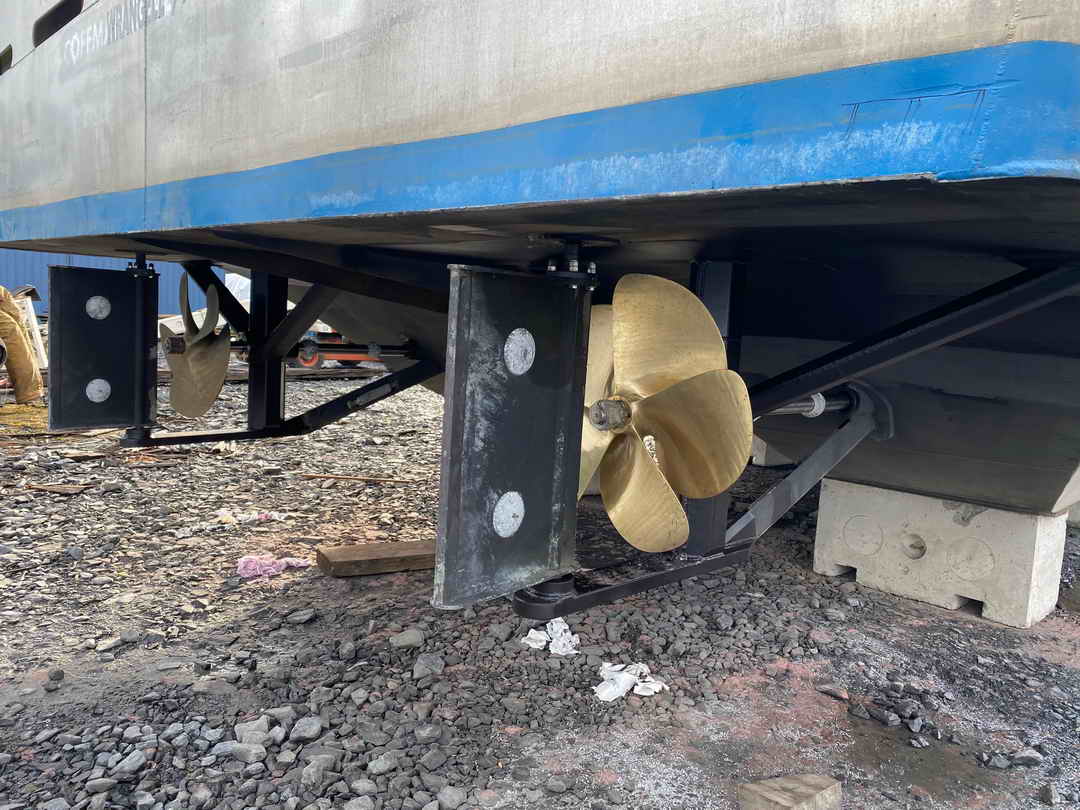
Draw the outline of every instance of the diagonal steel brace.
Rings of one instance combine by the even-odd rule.
[[[545,621],[619,599],[663,585],[711,572],[720,568],[743,562],[748,558],[754,542],[776,523],[789,509],[863,441],[869,437],[882,441],[893,436],[892,410],[887,400],[870,386],[862,383],[851,383],[849,387],[854,406],[849,419],[784,479],[755,501],[746,513],[727,529],[724,547],[716,553],[670,569],[650,573],[615,584],[583,592],[577,591],[570,574],[516,592],[512,600],[515,612],[530,619]]]

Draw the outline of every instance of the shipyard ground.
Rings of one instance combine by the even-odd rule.
[[[1069,536],[1059,609],[1031,630],[1016,630],[816,575],[811,570],[816,490],[762,540],[749,567],[646,594],[570,617],[582,654],[562,659],[518,644],[528,628],[503,600],[458,613],[433,610],[429,571],[334,581],[312,566],[253,582],[235,576],[239,557],[263,552],[313,559],[316,544],[431,539],[436,527],[441,399],[415,389],[312,436],[288,440],[146,452],[118,449],[115,435],[44,437],[12,426],[0,446],[0,808],[349,808],[733,808],[737,782],[796,772],[823,773],[844,781],[844,808],[1035,808],[1052,788],[1063,806],[1075,806],[1080,785],[1080,600],[1070,586],[1080,559],[1080,538]],[[601,661],[646,661],[671,691],[601,704],[592,693]],[[163,414],[173,427],[223,427],[242,419],[243,388],[231,384],[210,415],[194,425]],[[296,410],[352,388],[355,382],[291,383]],[[743,506],[783,471],[750,469],[735,497]],[[611,537],[595,508],[585,507],[580,524],[584,542]],[[305,473],[392,479],[381,482],[304,478]],[[68,484],[70,496],[33,487]]]

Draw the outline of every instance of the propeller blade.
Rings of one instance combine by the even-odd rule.
[[[579,477],[578,498],[582,497],[600,464],[613,436],[610,431],[600,431],[593,427],[587,416],[587,407],[606,396],[609,390],[612,373],[612,306],[600,305],[591,308],[584,405],[586,410],[583,416],[582,449]]]
[[[197,336],[195,340],[201,340],[213,335],[219,320],[219,295],[216,287],[210,286],[205,294],[206,300],[206,307],[204,313],[204,320]]]
[[[667,551],[685,544],[689,533],[688,520],[679,499],[670,487],[638,434],[632,429],[615,435],[599,469],[600,488],[606,510],[613,524],[621,536],[634,547],[647,552]]]
[[[172,374],[172,381],[170,387],[170,404],[178,413],[191,418],[202,416],[210,409],[222,389],[227,372],[230,354],[230,331],[227,325],[220,334],[211,335],[195,343],[189,344],[183,354],[165,354]]]
[[[660,468],[674,491],[692,498],[708,498],[726,491],[740,476],[750,457],[753,432],[752,411],[746,385],[738,373],[714,369],[678,383],[633,404],[633,426],[642,435],[651,435],[655,438]]]
[[[181,275],[179,286],[179,294],[180,312],[184,325],[184,334],[189,341],[198,334],[198,327],[195,323],[189,301],[189,285],[187,271]]]
[[[579,472],[578,500],[582,497],[594,475],[599,467],[615,435],[612,431],[601,431],[593,427],[586,414],[583,418],[582,439],[582,448]]]
[[[622,278],[616,285],[613,303],[613,351],[614,367],[613,392],[632,400],[650,396],[680,381],[708,371],[727,368],[726,350],[720,332],[704,304],[691,291],[676,283],[656,276],[631,274]]]
[[[610,389],[613,367],[612,333],[613,325],[613,307],[609,305],[599,305],[591,308],[589,339],[585,391],[585,404],[586,408],[607,395]]]
[[[190,307],[188,276],[186,272],[181,276],[179,292],[181,314],[184,325],[185,351],[180,354],[166,353],[166,360],[172,374],[170,389],[170,403],[174,410],[187,417],[196,418],[206,413],[220,393],[226,377],[230,355],[231,332],[227,324],[220,334],[214,332],[219,318],[219,300],[216,288],[212,287],[206,293],[207,304],[202,325],[197,325]],[[164,342],[176,335],[167,327],[160,324],[159,332]]]

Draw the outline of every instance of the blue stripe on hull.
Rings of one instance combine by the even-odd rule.
[[[1029,42],[878,64],[566,116],[495,131],[337,153],[260,168],[0,212],[0,242],[299,219],[701,191],[923,175],[949,180],[1010,176],[1080,177],[1080,45],[1050,42]]]

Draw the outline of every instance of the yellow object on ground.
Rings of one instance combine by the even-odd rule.
[[[39,433],[47,431],[47,409],[38,405],[25,404],[21,405],[8,405],[0,408],[0,436],[15,436],[21,433]]]
[[[5,345],[7,352],[6,367],[15,393],[16,403],[21,404],[28,403],[41,398],[43,393],[42,379],[29,336],[22,322],[22,312],[7,289],[0,285],[0,339]]]

